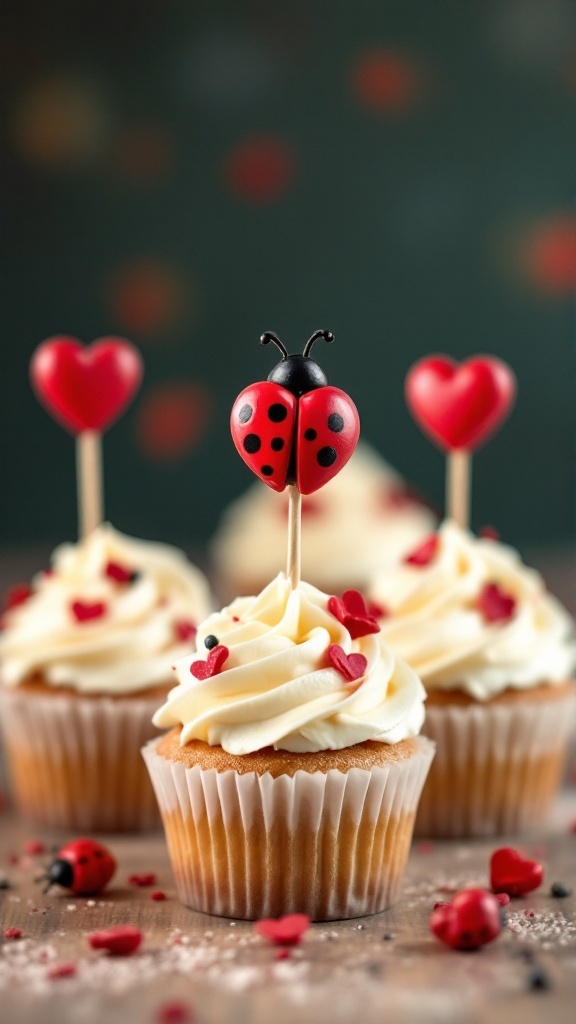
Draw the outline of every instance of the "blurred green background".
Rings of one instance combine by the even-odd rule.
[[[564,542],[574,533],[574,446],[576,423],[573,299],[576,286],[576,5],[570,0],[488,0],[459,4],[442,0],[333,0],[74,2],[22,2],[3,5],[0,38],[3,152],[0,188],[2,326],[0,426],[2,436],[0,534],[2,542],[58,541],[76,534],[73,440],[38,407],[28,385],[27,365],[37,343],[58,332],[89,340],[111,333],[129,337],[143,351],[147,374],[138,400],[105,439],[106,510],[114,525],[130,533],[200,545],[213,531],[222,507],[252,481],[228,437],[228,413],[237,391],[268,374],[275,359],[257,343],[263,329],[275,330],[294,352],[318,326],[333,330],[337,344],[318,353],[332,383],[346,388],[360,407],[364,436],[433,501],[443,504],[444,459],[421,435],[404,409],[403,378],[412,360],[437,349],[459,358],[479,352],[495,352],[513,365],[519,378],[519,401],[509,424],[474,460],[474,525],[491,521],[514,543]]]

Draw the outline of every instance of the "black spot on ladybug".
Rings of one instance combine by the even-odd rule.
[[[243,445],[246,452],[250,454],[254,454],[260,450],[261,446],[261,441],[259,437],[253,433],[249,433],[244,440]]]
[[[78,858],[77,863],[82,865],[88,863],[90,859],[86,856],[81,856],[79,857]]]
[[[342,416],[337,413],[333,413],[328,417],[327,424],[330,430],[337,433],[341,432],[344,428],[344,420]]]
[[[204,643],[205,647],[209,650],[211,650],[218,645],[219,642],[217,637],[212,634],[205,637]]]
[[[287,413],[287,408],[283,405],[279,403],[275,403],[270,406],[268,411],[268,415],[269,419],[273,422],[281,422],[286,419]]]
[[[241,409],[239,413],[239,419],[241,423],[247,423],[250,419],[252,415],[253,411],[252,407],[248,404],[245,404]]]
[[[319,465],[326,468],[331,466],[336,461],[337,455],[336,449],[330,446],[325,446],[320,449],[317,455],[317,461]]]
[[[281,451],[284,446],[284,440],[279,437],[274,437],[271,442],[271,448],[275,451]]]
[[[304,431],[304,436],[306,440],[311,441],[315,440],[317,436],[317,431],[313,428],[309,428]]]
[[[271,476],[273,473],[273,469],[271,466],[267,465],[263,465],[261,468],[261,473],[265,476]]]

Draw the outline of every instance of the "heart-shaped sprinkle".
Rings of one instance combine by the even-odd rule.
[[[129,885],[139,887],[148,887],[156,884],[157,878],[156,874],[152,872],[139,874],[133,874],[129,876],[128,881]]]
[[[333,667],[344,676],[347,681],[352,682],[358,680],[365,674],[367,666],[367,660],[365,656],[359,653],[346,654],[340,645],[333,644],[328,647],[327,653],[328,658]]]
[[[190,667],[190,671],[198,680],[204,680],[218,674],[229,656],[229,649],[223,645],[218,645],[211,650],[206,660],[193,661]]]
[[[91,947],[96,950],[103,949],[107,951],[110,956],[127,956],[133,954],[142,943],[143,935],[140,930],[131,925],[117,925],[109,928],[93,932],[88,935],[88,941]]]
[[[71,612],[78,623],[83,623],[95,620],[105,615],[107,610],[106,602],[95,602],[91,603],[78,600],[71,602]]]
[[[181,619],[174,622],[174,627],[175,635],[178,640],[183,643],[194,640],[197,633],[197,626],[191,620]]]
[[[76,434],[86,430],[101,431],[113,423],[132,399],[140,384],[142,376],[142,361],[138,350],[126,340],[115,338],[103,338],[84,348],[78,340],[68,337],[57,337],[46,340],[34,353],[30,366],[32,383],[39,400],[53,417],[67,429]]]
[[[432,534],[417,548],[412,552],[404,557],[404,563],[410,565],[417,567],[425,567],[434,559],[437,553],[439,545],[439,538],[437,534]]]
[[[520,896],[528,893],[539,887],[542,883],[544,871],[543,866],[540,862],[528,859],[522,852],[512,848],[500,848],[493,853],[490,862],[490,881],[492,889],[496,893],[504,892],[511,896]]]
[[[77,968],[75,964],[71,962],[63,962],[52,965],[47,972],[47,978],[52,981],[57,980],[74,977],[77,973]]]
[[[500,905],[495,895],[483,889],[469,889],[457,893],[450,904],[441,904],[433,910],[430,920],[430,930],[439,940],[455,949],[468,950],[475,950],[497,938],[501,930]]]
[[[310,926],[310,916],[302,914],[293,914],[274,919],[262,919],[255,922],[254,928],[257,933],[272,943],[278,945],[290,946],[298,944]]]
[[[121,584],[131,583],[136,575],[133,570],[123,566],[120,564],[109,560],[105,568],[105,575],[114,581]]]
[[[477,600],[477,607],[487,623],[505,622],[509,620],[513,617],[516,606],[516,602],[515,598],[505,592],[495,583],[485,584]]]
[[[426,434],[442,449],[472,451],[487,440],[505,420],[513,404],[516,390],[515,376],[508,365],[495,357],[485,356],[472,358],[460,365],[445,356],[434,356],[420,361],[411,368],[406,379],[406,399],[413,417]]]
[[[496,527],[486,524],[479,529],[478,534],[478,538],[485,540],[491,540],[497,542],[500,540],[500,534]]]
[[[334,596],[330,597],[328,601],[328,610],[348,631],[352,639],[357,639],[367,635],[380,632],[380,626],[376,619],[367,606],[364,598],[358,590],[346,590],[340,599]]]

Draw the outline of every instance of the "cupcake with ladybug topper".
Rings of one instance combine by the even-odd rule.
[[[156,733],[150,718],[170,690],[172,664],[195,647],[196,624],[211,610],[211,597],[204,577],[177,548],[125,536],[101,520],[98,477],[99,432],[118,415],[136,389],[141,375],[140,356],[129,343],[111,338],[86,348],[69,339],[54,339],[39,347],[32,361],[32,377],[39,396],[51,412],[77,434],[82,535],[78,543],[61,545],[53,554],[50,569],[37,575],[29,588],[18,590],[3,616],[0,638],[0,721],[13,799],[18,810],[34,822],[69,829],[133,830],[159,824],[155,797],[139,753],[143,742]]]
[[[383,910],[398,898],[419,796],[433,753],[433,744],[418,735],[424,718],[424,691],[415,673],[383,644],[381,628],[359,592],[331,596],[300,580],[299,540],[302,491],[309,495],[335,475],[351,455],[359,434],[356,407],[344,392],[329,386],[308,345],[301,356],[284,356],[268,381],[242,391],[232,410],[231,429],[238,451],[255,472],[275,490],[289,489],[288,567],[254,597],[240,597],[198,626],[198,653],[176,662],[177,685],[154,717],[155,725],[170,728],[164,737],[149,744],[143,751],[158,798],[180,900],[198,911],[247,919],[298,912],[319,920],[353,917]]]
[[[430,836],[468,836],[510,833],[526,830],[545,819],[560,783],[576,707],[575,687],[572,678],[576,661],[573,619],[548,591],[538,573],[524,565],[516,552],[491,535],[477,537],[467,528],[470,454],[505,419],[515,394],[514,378],[508,366],[490,357],[478,357],[459,366],[438,356],[415,365],[407,379],[407,399],[415,417],[432,439],[449,453],[448,494],[449,517],[436,532],[393,568],[379,573],[370,589],[370,597],[382,607],[381,626],[385,641],[417,671],[428,693],[425,733],[437,742],[437,754],[420,803],[417,832]]]
[[[368,443],[361,441],[341,472],[319,491],[303,499],[302,567],[305,578],[320,589],[334,594],[347,589],[364,589],[372,579],[376,567],[392,563],[409,552],[436,528],[438,518],[401,476]],[[287,507],[286,496],[255,483],[226,509],[211,546],[216,585],[225,598],[238,593],[257,593],[282,567]]]

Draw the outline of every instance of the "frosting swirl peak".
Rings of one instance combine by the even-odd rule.
[[[203,642],[208,636],[229,650],[222,671],[199,682],[191,673],[192,656],[181,659],[175,666],[179,684],[154,716],[154,724],[162,728],[182,724],[181,745],[196,738],[234,754],[244,754],[268,747],[299,753],[342,748],[371,739],[392,744],[418,733],[423,722],[425,693],[417,676],[383,644],[380,632],[353,639],[348,630],[328,609],[328,596],[304,582],[294,591],[282,573],[257,596],[238,598],[228,607],[210,616],[198,629],[198,654],[208,659],[209,653]],[[345,655],[360,654],[367,660],[364,674],[350,683],[329,659],[326,652],[331,645],[337,645]]]

